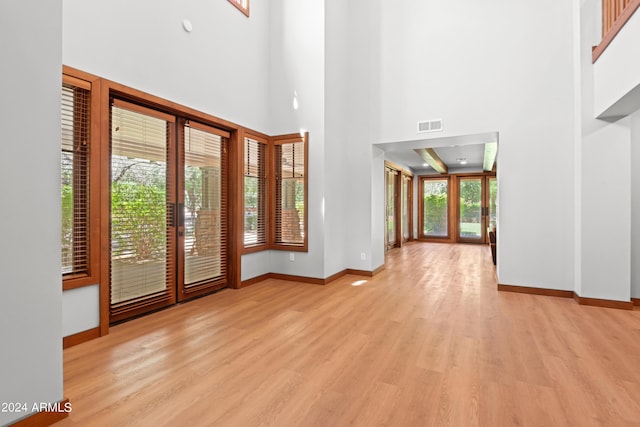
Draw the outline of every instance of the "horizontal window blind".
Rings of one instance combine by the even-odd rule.
[[[305,181],[306,168],[305,141],[300,141],[275,144],[276,174],[276,200],[275,215],[276,219],[275,236],[275,243],[296,246],[304,246],[305,238],[305,228],[306,190]]]
[[[267,184],[266,163],[267,143],[249,138],[245,138],[244,151],[244,243],[245,247],[266,244],[267,240],[266,216]]]
[[[184,288],[196,287],[202,284],[210,284],[216,281],[226,281],[227,259],[226,253],[227,239],[227,223],[226,219],[227,201],[225,161],[225,138],[220,134],[205,130],[194,123],[184,125],[184,157],[185,161],[184,174],[185,197],[184,216]]]
[[[168,232],[167,223],[173,221],[173,211],[167,208],[168,177],[167,170],[170,124],[164,117],[140,111],[136,108],[128,109],[126,104],[117,103],[111,107],[111,285],[111,311],[114,315],[131,308],[146,304],[150,300],[167,299],[170,292],[168,285],[171,272],[167,265],[170,250],[173,246]]]
[[[63,276],[82,275],[89,273],[89,173],[90,127],[90,90],[63,83],[62,89],[61,110],[61,127],[62,133],[61,158],[62,233],[61,237],[62,269]]]

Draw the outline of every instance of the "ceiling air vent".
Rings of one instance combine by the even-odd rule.
[[[417,122],[417,131],[418,133],[443,131],[443,123],[442,119],[432,119],[434,120],[422,121]]]

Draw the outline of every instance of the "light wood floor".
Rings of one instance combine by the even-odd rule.
[[[228,290],[114,327],[108,336],[64,350],[65,393],[74,407],[70,417],[55,426],[296,426],[617,426],[640,426],[640,312],[581,306],[570,299],[498,292],[487,246],[414,243],[388,254],[385,270],[373,279],[348,275],[326,286],[271,280],[240,290]]]

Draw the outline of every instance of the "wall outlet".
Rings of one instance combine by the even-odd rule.
[[[294,252],[290,252],[289,255],[289,261],[291,261],[291,262],[295,260],[295,256]]]
[[[362,252],[360,255],[361,260],[364,261],[366,260],[366,253]]]

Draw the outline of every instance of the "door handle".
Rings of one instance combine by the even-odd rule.
[[[183,227],[184,227],[185,221],[184,203],[179,203],[178,206],[178,226]]]

